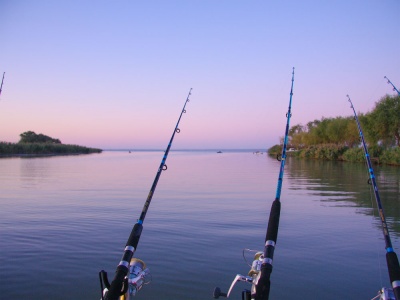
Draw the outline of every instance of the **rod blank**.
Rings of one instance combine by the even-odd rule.
[[[275,199],[272,204],[265,240],[264,253],[264,258],[261,267],[260,275],[256,284],[256,291],[255,300],[268,300],[270,288],[270,276],[272,272],[272,264],[274,252],[278,234],[281,205],[280,199],[282,186],[284,173],[284,167],[286,160],[286,150],[288,142],[288,137],[291,114],[291,108],[293,92],[294,78],[294,67],[293,69],[290,96],[288,110],[286,114],[287,120],[285,132],[285,136],[280,161],[281,162]]]
[[[104,299],[107,300],[118,300],[121,295],[124,294],[127,284],[125,279],[129,271],[129,264],[137,248],[143,228],[143,223],[160,177],[163,170],[166,170],[166,161],[172,144],[176,133],[181,132],[178,128],[182,115],[187,112],[185,108],[191,94],[192,87],[189,92],[169,142],[159,167],[152,185],[146,200],[139,218],[137,222],[133,227],[129,237],[121,260],[118,266],[113,280],[109,286],[107,286],[108,280],[104,280],[108,291]]]
[[[373,189],[380,217],[385,243],[387,264],[388,268],[389,276],[396,299],[396,300],[400,300],[400,267],[397,255],[394,251],[392,245],[388,228],[379,193],[372,165],[360,123],[356,112],[352,102],[348,94],[347,96],[354,114],[363,148],[366,161],[369,173],[370,181],[373,186]]]

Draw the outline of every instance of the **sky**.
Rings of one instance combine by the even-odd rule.
[[[123,0],[117,1],[93,0],[0,0],[0,73],[6,72],[0,102],[0,141],[18,142],[20,134],[29,130],[60,139],[62,143],[109,149],[166,149],[189,91],[194,88],[179,126],[181,132],[175,137],[172,149],[266,149],[278,143],[285,133],[293,67],[295,71],[290,125],[305,124],[316,119],[352,115],[346,95],[349,94],[357,111],[363,113],[371,111],[378,100],[387,94],[395,94],[384,75],[400,88],[400,0],[303,0],[262,1],[256,0]]]

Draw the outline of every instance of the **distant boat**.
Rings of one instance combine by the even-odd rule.
[[[222,153],[222,151],[218,151],[217,153]]]

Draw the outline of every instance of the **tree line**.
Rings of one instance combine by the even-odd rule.
[[[320,120],[316,120],[309,122],[305,125],[298,124],[291,127],[289,131],[289,142],[291,147],[300,149],[306,147],[323,144],[329,144],[344,145],[350,147],[354,147],[360,144],[360,140],[356,122],[353,116],[347,117],[323,118]],[[373,110],[365,114],[358,114],[363,131],[365,139],[369,146],[379,145],[385,148],[396,146],[400,148],[400,96],[391,96],[387,95],[377,101]]]
[[[101,149],[91,148],[86,147],[77,145],[62,144],[59,139],[52,138],[46,135],[42,134],[37,134],[32,131],[27,131],[20,134],[20,139],[18,143],[0,142],[0,155],[6,156],[11,155],[11,156],[18,155],[54,155],[77,154],[81,154],[100,153],[103,151]]]
[[[61,144],[61,142],[59,139],[55,139],[43,134],[36,134],[35,132],[31,131],[27,131],[25,132],[20,134],[20,139],[19,143],[46,143],[57,144]]]
[[[299,124],[292,126],[289,130],[289,136],[288,147],[298,150],[295,155],[307,158],[316,158],[332,160],[363,161],[363,152],[360,146],[360,138],[356,122],[353,116],[343,117],[339,116],[334,118],[323,118],[309,122],[305,125]],[[376,102],[373,110],[364,114],[358,113],[364,136],[370,152],[370,156],[380,163],[400,165],[400,96],[394,96],[386,95]],[[271,154],[281,153],[282,145],[275,145],[267,151]]]

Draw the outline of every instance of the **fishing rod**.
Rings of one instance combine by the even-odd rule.
[[[356,112],[352,102],[348,94],[347,96],[352,108],[359,132],[360,138],[362,143],[366,161],[369,173],[369,178],[368,182],[372,184],[382,226],[384,239],[385,240],[386,258],[389,273],[389,277],[392,285],[394,295],[396,300],[400,300],[400,267],[397,255],[394,251],[391,241],[390,236],[379,193],[374,172],[366,144],[364,138],[360,123]]]
[[[0,95],[1,95],[3,83],[4,82],[5,72],[3,72],[2,83],[1,81],[0,90]]]
[[[395,86],[389,79],[390,78],[388,78],[385,76],[384,75],[385,80],[386,78],[388,82],[387,83],[392,85],[393,89],[393,91],[396,91],[400,96],[400,92]]]
[[[261,266],[261,270],[256,279],[255,285],[256,287],[256,300],[266,300],[269,298],[270,284],[270,277],[272,270],[272,264],[274,251],[277,239],[280,215],[281,205],[280,199],[283,180],[284,172],[284,167],[286,159],[286,151],[288,140],[289,127],[291,115],[291,108],[293,92],[294,76],[294,69],[293,67],[292,77],[292,81],[288,111],[286,115],[287,121],[281,159],[281,163],[276,193],[276,197],[272,204],[267,230],[263,258]]]
[[[272,266],[274,251],[277,239],[281,207],[280,199],[284,173],[284,168],[286,160],[286,152],[288,141],[290,119],[292,115],[291,110],[293,92],[294,78],[294,69],[293,67],[292,75],[290,97],[288,111],[286,114],[287,120],[285,134],[281,156],[276,158],[281,162],[275,199],[272,204],[268,224],[265,241],[264,251],[257,251],[246,249],[242,252],[245,258],[245,251],[255,252],[254,258],[248,276],[237,274],[230,287],[227,293],[222,293],[218,286],[214,291],[214,298],[224,297],[228,297],[234,286],[239,281],[248,282],[252,284],[251,290],[244,290],[242,293],[242,300],[248,300],[252,299],[257,300],[269,300],[270,282],[270,278],[272,271]]]
[[[186,111],[186,105],[189,101],[192,89],[191,87],[170,140],[163,157],[148,195],[139,218],[133,227],[125,247],[121,261],[117,267],[113,281],[110,284],[107,277],[107,273],[103,270],[99,273],[103,300],[112,300],[125,299],[129,299],[137,293],[146,282],[146,277],[149,273],[144,262],[136,258],[133,258],[133,255],[136,250],[143,228],[143,223],[149,207],[162,171],[167,170],[166,162],[175,134],[180,132],[179,125],[182,116]],[[103,289],[103,282],[106,288],[107,289]]]

